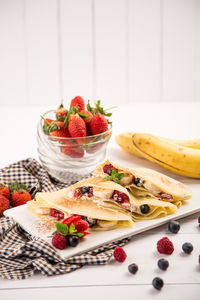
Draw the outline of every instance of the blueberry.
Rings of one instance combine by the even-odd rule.
[[[191,243],[187,242],[183,244],[182,247],[183,251],[188,254],[190,254],[193,250],[193,245]]]
[[[107,170],[107,173],[110,177],[112,173],[112,170],[114,169],[110,168]]]
[[[91,219],[93,218],[86,217],[85,219],[88,223],[90,228],[94,226],[97,222],[97,220],[95,219]]]
[[[164,284],[163,280],[159,277],[155,277],[152,282],[153,287],[158,290],[162,290],[160,289],[162,288]]]
[[[78,245],[79,241],[79,237],[74,235],[71,235],[67,237],[67,241],[69,246],[74,247],[76,247]]]
[[[139,178],[135,177],[133,181],[136,186],[142,186],[143,182],[143,180]]]
[[[158,266],[160,269],[165,271],[169,266],[169,263],[166,259],[162,258],[163,259],[159,259],[158,262]]]
[[[175,221],[170,221],[168,225],[168,230],[172,233],[176,233],[180,230],[180,226],[179,222]]]
[[[134,274],[138,271],[138,267],[137,264],[133,263],[134,264],[130,264],[128,267],[129,272],[133,274]]]
[[[82,192],[82,194],[89,193],[90,189],[90,187],[84,186],[83,186],[81,190]]]
[[[143,205],[141,205],[140,208],[141,213],[146,214],[148,213],[150,209],[149,205],[145,204]]]

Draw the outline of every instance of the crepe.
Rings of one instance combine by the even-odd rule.
[[[135,221],[148,219],[152,219],[165,216],[176,212],[178,207],[180,207],[184,201],[191,198],[191,194],[189,190],[181,183],[173,180],[173,179],[153,170],[149,169],[141,168],[130,168],[124,167],[110,161],[106,161],[106,162],[97,166],[94,172],[94,176],[100,176],[106,180],[115,180],[112,175],[112,170],[107,172],[109,173],[104,173],[104,166],[109,165],[113,166],[117,174],[122,173],[123,177],[118,180],[119,184],[128,190],[132,196],[131,202],[133,206],[136,206],[136,210],[132,211],[133,220]],[[135,183],[134,178],[138,178],[138,185]]]
[[[115,163],[112,163],[113,166],[117,169],[118,173],[122,173],[125,175],[119,180],[119,184],[129,189],[132,187],[132,192],[134,195],[134,190],[138,195],[139,191],[143,196],[147,196],[152,195],[150,196],[155,197],[158,199],[176,204],[178,206],[180,206],[181,202],[187,200],[191,198],[191,193],[186,187],[186,186],[179,182],[175,181],[171,178],[160,173],[154,170],[145,168],[130,168],[121,166]],[[111,161],[106,161],[106,162],[97,166],[94,172],[94,176],[100,176],[105,178],[107,174],[104,173],[103,168],[106,165],[111,164]],[[141,184],[136,185],[133,180],[135,178],[141,179]],[[167,197],[167,195],[170,196],[172,197]]]
[[[50,212],[52,208],[56,209],[64,214],[64,218],[68,217],[71,215],[80,215],[88,218],[89,219],[96,220],[96,224],[91,228],[94,230],[108,230],[113,229],[119,227],[125,227],[132,226],[133,222],[131,216],[116,208],[108,203],[107,207],[104,207],[96,201],[86,199],[76,198],[71,198],[67,197],[67,195],[73,186],[60,190],[59,191],[53,192],[37,193],[35,197],[36,200],[28,201],[27,206],[28,210],[41,220],[50,224],[55,224],[58,220],[50,216]]]

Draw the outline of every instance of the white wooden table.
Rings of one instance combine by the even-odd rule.
[[[166,224],[160,227],[135,236],[132,242],[124,247],[128,257],[125,262],[121,264],[113,260],[108,265],[102,266],[88,266],[69,274],[51,277],[47,278],[38,274],[27,280],[16,281],[0,279],[0,298],[4,300],[18,299],[22,300],[29,299],[61,299],[65,298],[70,299],[121,299],[125,298],[130,299],[180,299],[185,300],[189,298],[193,300],[200,299],[200,267],[198,263],[198,257],[200,253],[200,230],[197,220],[199,213],[180,220],[181,226],[180,232],[175,235],[168,233]],[[119,133],[125,131],[149,132],[166,137],[185,139],[199,137],[199,118],[200,104],[196,103],[184,104],[153,104],[147,104],[126,106],[118,108],[113,114],[113,136],[108,149],[108,158],[132,166],[141,166],[153,168],[187,184],[195,181],[171,173],[151,163],[139,158],[135,158],[123,152],[114,141],[114,137]],[[36,146],[36,125],[40,114],[46,111],[50,107],[1,107],[0,130],[1,141],[0,146],[0,168],[15,161],[29,157],[37,157]],[[159,270],[156,263],[161,256],[156,250],[156,242],[161,238],[167,235],[174,242],[175,250],[171,256],[167,256],[170,266],[166,272]],[[161,292],[156,290],[151,285],[152,279],[157,276],[162,277],[165,284]],[[181,248],[183,243],[189,241],[195,246],[193,252],[189,255],[184,255]],[[138,264],[139,270],[136,275],[131,275],[127,268],[129,264],[134,262]],[[195,180],[196,184],[200,184],[200,180]]]

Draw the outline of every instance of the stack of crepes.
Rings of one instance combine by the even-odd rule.
[[[107,230],[122,227],[132,226],[135,221],[139,221],[163,217],[169,214],[175,213],[184,201],[191,198],[191,193],[183,184],[172,179],[160,173],[150,169],[140,168],[127,168],[114,163],[110,164],[110,160],[97,166],[93,174],[94,176],[78,182],[75,184],[55,192],[45,192],[37,193],[34,200],[28,202],[27,207],[33,214],[43,221],[49,223],[54,224],[56,221],[74,214],[83,216],[91,223],[93,230]],[[52,215],[52,209],[56,210],[58,214]],[[59,212],[62,212],[61,217],[57,218]]]

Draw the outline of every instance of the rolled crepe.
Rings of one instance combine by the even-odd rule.
[[[36,200],[28,201],[27,206],[28,210],[41,220],[50,224],[55,224],[58,220],[50,216],[50,212],[52,208],[64,213],[64,218],[68,217],[71,215],[79,215],[84,216],[88,218],[96,220],[96,225],[91,229],[96,230],[106,230],[113,229],[119,227],[125,227],[132,226],[133,222],[131,216],[123,211],[116,208],[108,203],[105,207],[97,202],[99,201],[88,200],[85,196],[85,198],[70,198],[67,196],[72,186],[71,187],[59,190],[60,191],[53,192],[37,193],[35,197]]]
[[[106,162],[97,166],[94,172],[94,176],[100,176],[104,178],[108,176],[103,171],[104,166],[110,164],[116,169],[118,173],[122,173],[125,175],[119,180],[119,184],[123,186],[128,189],[134,195],[144,197],[149,197],[156,198],[162,201],[174,203],[178,208],[182,203],[182,202],[191,198],[191,193],[187,187],[181,183],[176,181],[171,178],[151,169],[143,168],[131,168],[125,167],[109,161]],[[140,183],[135,185],[134,178],[140,179]]]

